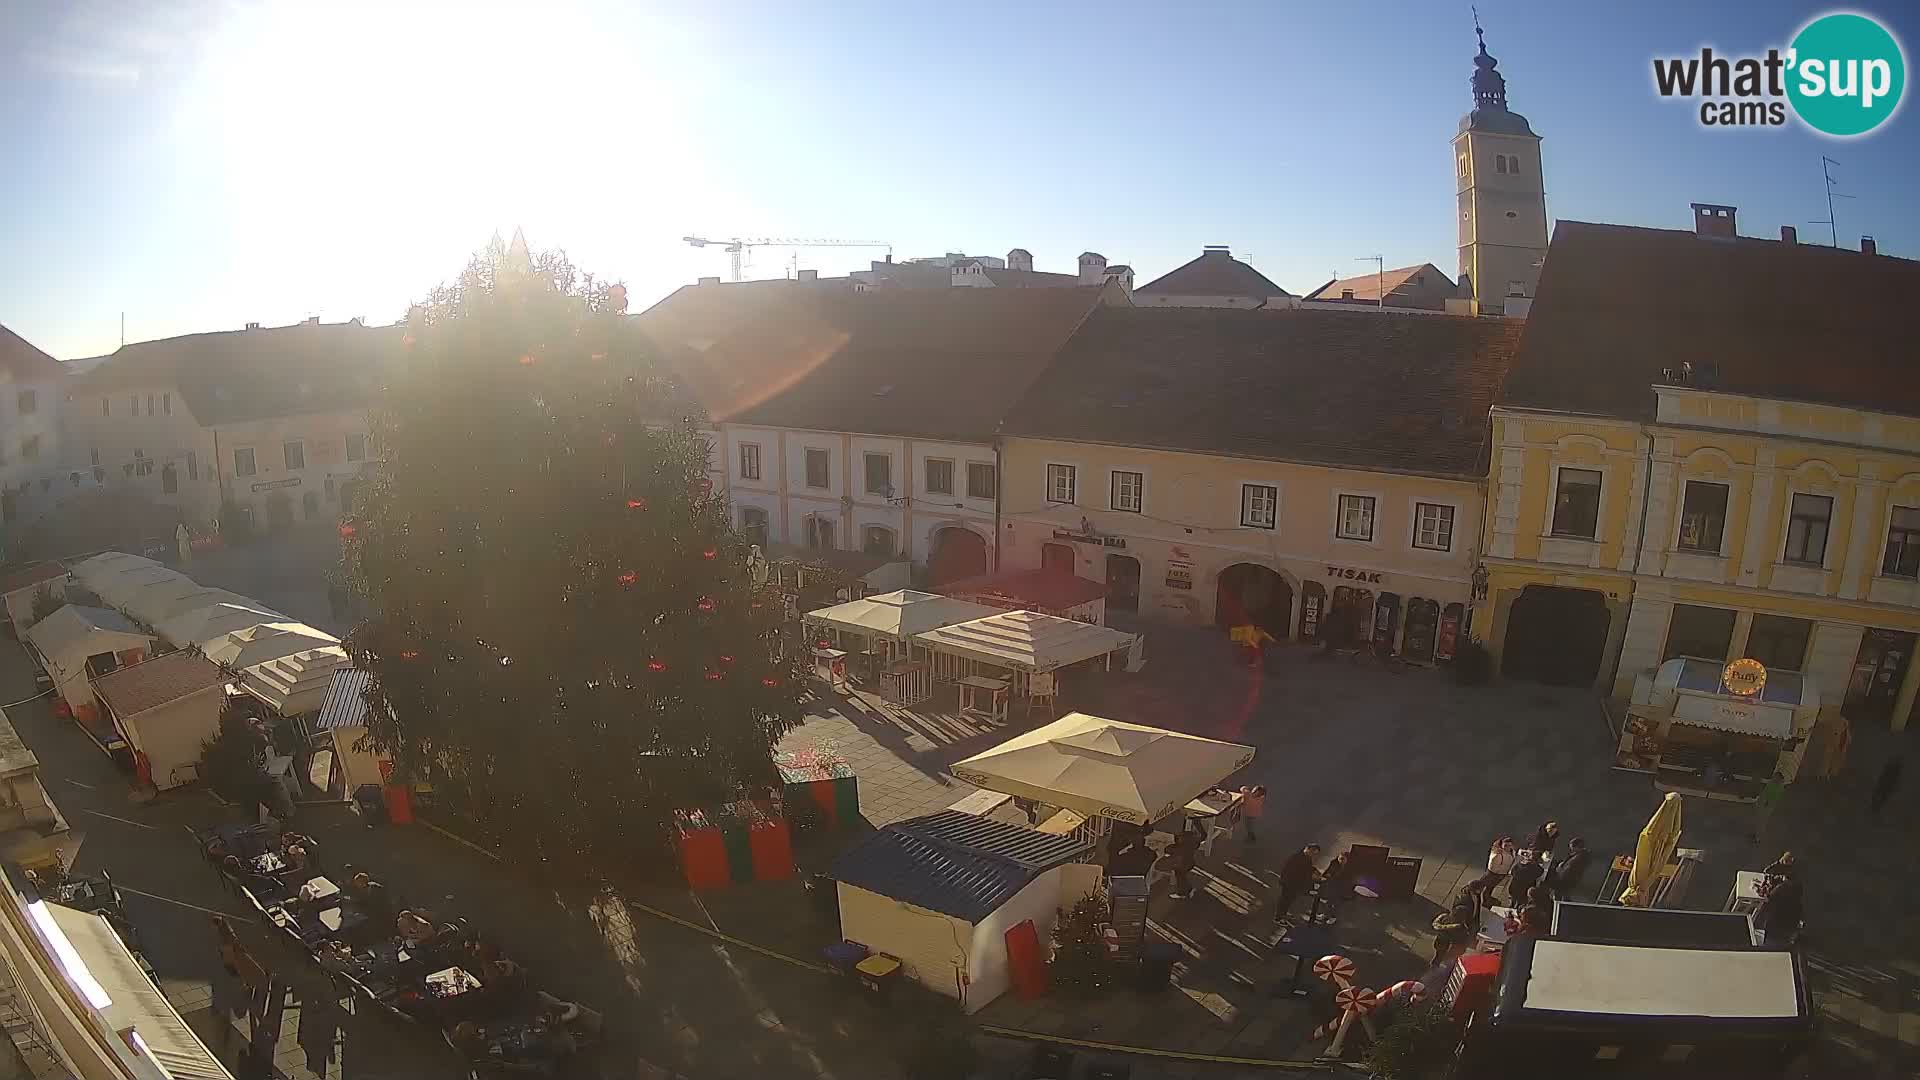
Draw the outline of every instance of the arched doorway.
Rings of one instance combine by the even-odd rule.
[[[1108,611],[1137,612],[1139,608],[1141,573],[1141,566],[1138,560],[1130,556],[1119,554],[1108,554],[1106,560],[1106,575],[1108,590],[1106,604]]]
[[[949,526],[935,530],[927,567],[929,585],[936,586],[986,573],[990,567],[986,541],[976,533],[963,527]]]
[[[1436,638],[1440,617],[1440,608],[1437,602],[1430,599],[1416,597],[1408,602],[1402,653],[1404,659],[1415,662],[1427,662],[1434,659]]]
[[[292,527],[295,519],[291,498],[284,492],[276,491],[266,498],[266,508],[269,528],[275,531],[282,531]]]
[[[1598,675],[1611,622],[1604,595],[1596,590],[1536,585],[1526,587],[1513,601],[1508,615],[1502,657],[1503,677],[1566,686],[1592,686]]]
[[[1289,640],[1292,605],[1292,590],[1284,577],[1271,568],[1255,564],[1239,563],[1220,571],[1217,582],[1215,623],[1225,629],[1248,623],[1258,626],[1279,640]]]

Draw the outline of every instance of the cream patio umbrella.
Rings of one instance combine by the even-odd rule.
[[[1640,833],[1626,887],[1619,897],[1619,902],[1625,906],[1652,907],[1664,869],[1677,847],[1681,833],[1683,799],[1678,793],[1669,792]]]
[[[1073,712],[1065,717],[953,765],[952,775],[980,787],[1070,809],[1084,814],[1145,825],[1169,815],[1252,760],[1255,748]]]

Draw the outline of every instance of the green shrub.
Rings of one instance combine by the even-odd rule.
[[[1052,982],[1057,986],[1071,990],[1093,990],[1105,986],[1113,978],[1113,966],[1103,934],[1103,928],[1110,920],[1110,911],[1106,902],[1097,895],[1088,895],[1069,909],[1061,909],[1052,932],[1053,954],[1050,963]]]
[[[1434,999],[1400,1008],[1365,1053],[1364,1064],[1379,1080],[1411,1080],[1448,1061],[1459,1041],[1460,1031],[1449,1010]]]

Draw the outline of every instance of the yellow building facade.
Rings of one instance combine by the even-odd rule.
[[[1907,726],[1920,690],[1920,665],[1912,661],[1920,633],[1920,420],[1845,407],[1780,400],[1683,386],[1658,386],[1655,421],[1632,422],[1513,407],[1493,409],[1493,448],[1487,516],[1486,581],[1474,618],[1501,669],[1511,675],[1577,683],[1583,675],[1618,700],[1630,696],[1636,679],[1676,655],[1726,660],[1752,655],[1770,668],[1812,674],[1822,694],[1822,715]]]

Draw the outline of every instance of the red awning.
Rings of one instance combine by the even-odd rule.
[[[1106,585],[1061,570],[1035,569],[983,575],[940,586],[940,591],[949,596],[1002,606],[1025,608],[1051,613],[1064,612],[1080,605],[1104,598],[1108,592]]]

